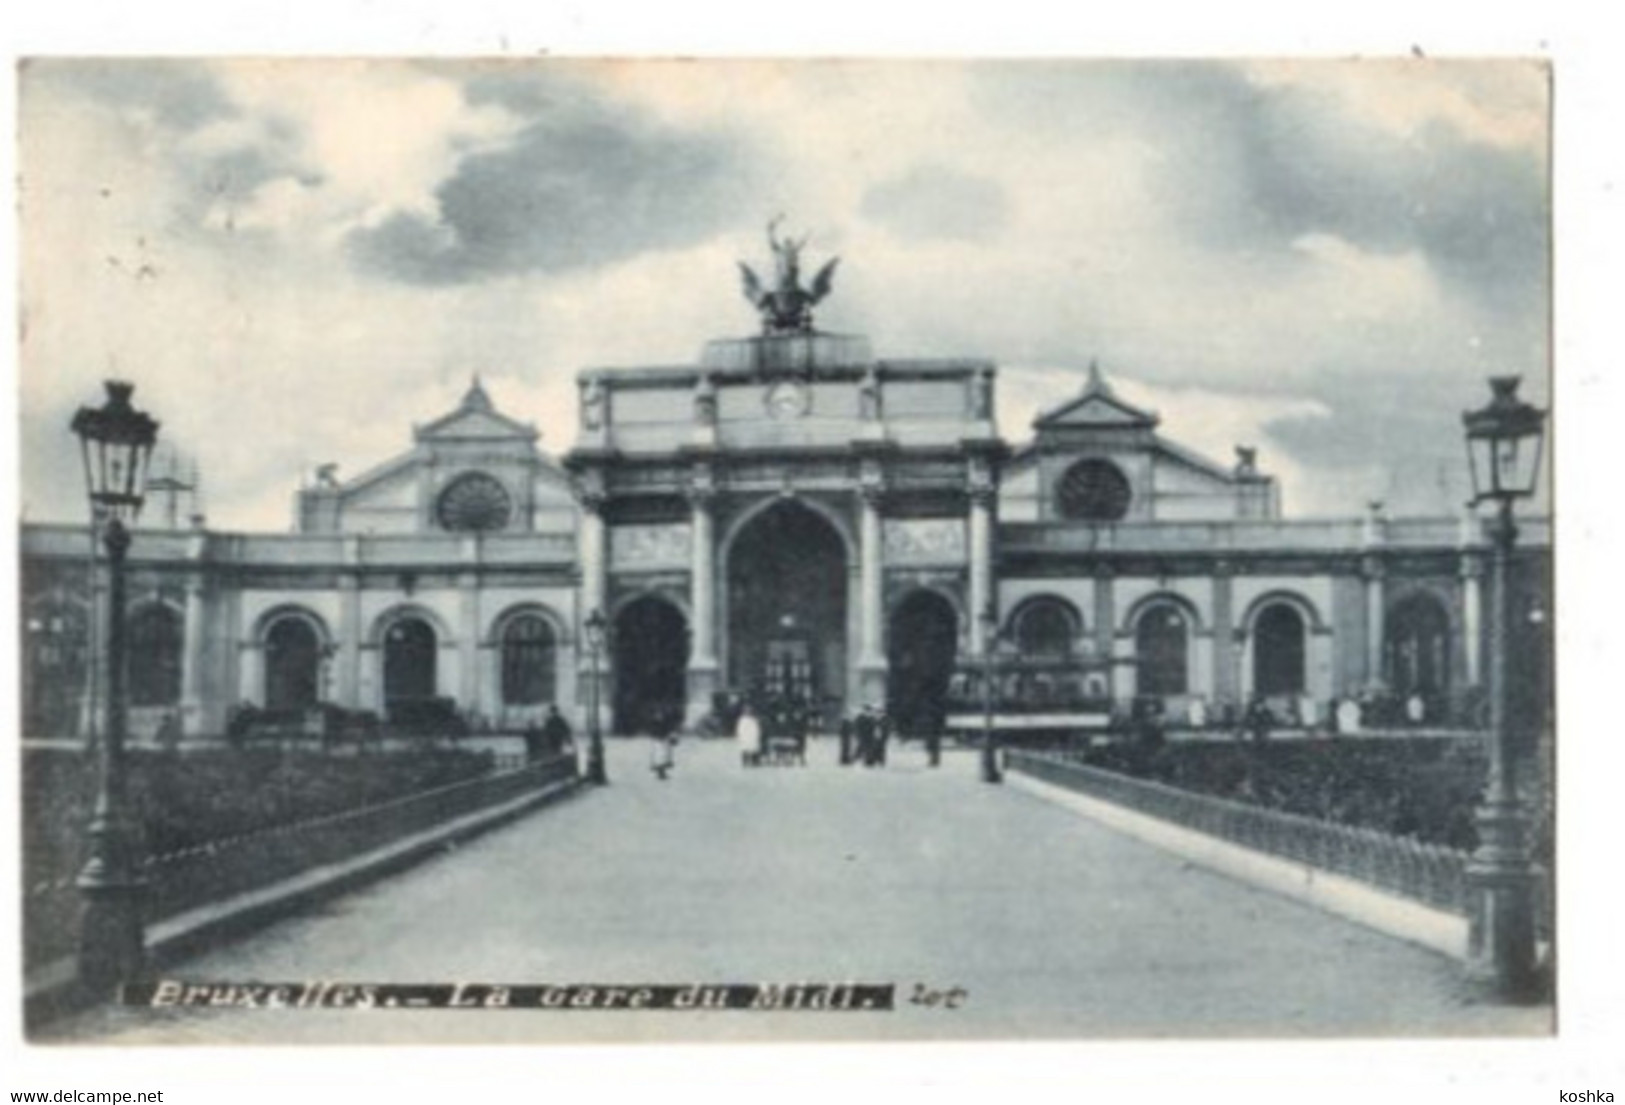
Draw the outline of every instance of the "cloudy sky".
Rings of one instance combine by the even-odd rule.
[[[1092,62],[179,62],[53,60],[22,69],[19,112],[22,227],[21,507],[30,520],[81,518],[82,488],[67,421],[110,374],[129,377],[170,440],[201,467],[211,526],[285,530],[301,474],[329,460],[351,475],[406,448],[412,426],[449,410],[477,371],[501,408],[542,428],[544,446],[561,453],[573,440],[575,371],[585,366],[690,363],[708,338],[752,332],[733,261],[766,263],[763,224],[783,211],[812,258],[843,257],[834,293],[818,311],[822,328],[868,334],[881,357],[984,355],[1001,363],[1000,421],[1019,440],[1037,412],[1075,395],[1093,358],[1126,396],[1160,411],[1167,434],[1225,463],[1235,442],[1257,444],[1261,466],[1282,476],[1289,514],[1354,514],[1375,497],[1400,514],[1452,510],[1466,494],[1459,412],[1487,398],[1486,375],[1523,373],[1529,398],[1547,403],[1548,291],[1547,70],[1519,61]]]

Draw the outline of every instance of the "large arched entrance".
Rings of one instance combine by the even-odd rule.
[[[766,706],[793,700],[810,704],[828,716],[846,697],[847,568],[844,544],[832,524],[812,509],[794,500],[776,504],[748,522],[732,543],[727,562],[728,681],[731,688]]]
[[[953,605],[943,596],[922,589],[907,596],[892,614],[888,644],[889,677],[887,710],[903,734],[913,736],[941,730],[946,713],[946,701],[957,653],[958,617]]]
[[[684,616],[671,601],[650,595],[628,602],[616,615],[613,630],[613,731],[625,734],[648,733],[665,734],[682,723],[686,695],[685,677],[690,647],[688,627]]]

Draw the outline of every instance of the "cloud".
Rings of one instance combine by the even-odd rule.
[[[464,158],[453,175],[437,188],[435,213],[399,212],[351,235],[352,256],[366,270],[411,284],[451,284],[517,274],[570,272],[623,261],[646,251],[684,248],[731,226],[755,187],[750,153],[736,137],[720,130],[677,130],[640,113],[613,110],[608,103],[577,99],[558,105],[533,89],[508,87],[500,99],[509,107],[540,113],[504,147]],[[497,98],[488,83],[481,86],[481,98]]]
[[[1008,219],[1008,198],[999,182],[946,166],[925,164],[913,166],[906,174],[883,181],[866,191],[860,206],[861,213],[904,239],[951,239],[977,241],[996,237]]]

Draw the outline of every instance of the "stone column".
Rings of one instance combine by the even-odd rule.
[[[589,713],[596,694],[602,709],[608,707],[608,682],[605,675],[608,657],[599,655],[595,674],[591,650],[585,647],[585,628],[588,618],[596,611],[607,620],[610,614],[606,607],[607,558],[605,521],[603,515],[605,497],[601,490],[589,490],[580,495],[582,509],[579,519],[578,540],[581,580],[581,605],[578,615],[576,630],[581,646],[576,651],[577,658],[579,715],[575,720],[578,732],[585,734],[590,723]]]
[[[1002,617],[1002,611],[997,610],[993,576],[994,511],[996,500],[996,485],[991,464],[986,455],[974,454],[968,460],[966,476],[966,489],[969,502],[969,580],[968,595],[971,624],[969,639],[973,655],[981,656],[990,643],[984,639],[983,614],[990,610]],[[991,402],[990,390],[986,401]]]
[[[865,477],[860,493],[860,545],[858,689],[859,702],[884,702],[886,690],[887,666],[883,645],[884,580],[884,553],[880,512],[885,492],[877,476]]]
[[[490,716],[490,704],[484,700],[479,678],[479,659],[481,644],[478,573],[466,570],[458,576],[459,600],[458,650],[459,656],[459,683],[458,706],[465,714],[471,710]]]
[[[1366,557],[1362,563],[1366,608],[1367,651],[1365,681],[1368,686],[1380,685],[1383,681],[1383,653],[1385,630],[1384,617],[1383,568],[1380,560],[1375,557]]]
[[[604,497],[600,494],[584,494],[581,498],[582,509],[579,520],[578,545],[580,560],[582,599],[582,621],[595,610],[608,614],[604,610],[606,587],[606,535],[603,515]]]
[[[713,694],[719,689],[716,623],[715,512],[715,496],[708,479],[697,477],[690,491],[691,514],[690,549],[690,592],[692,643],[687,680],[687,721],[692,724],[709,713]]]
[[[1114,656],[1115,624],[1116,615],[1113,572],[1109,566],[1102,564],[1095,567],[1093,586],[1093,626],[1096,656],[1106,663],[1105,676],[1108,696],[1115,699],[1121,695],[1116,685],[1118,668],[1111,663]]]
[[[360,709],[360,637],[362,632],[360,606],[360,580],[356,574],[347,573],[339,579],[339,611],[336,643],[334,692],[336,704],[348,709]]]
[[[1234,623],[1233,594],[1233,566],[1227,561],[1219,561],[1213,567],[1213,658],[1212,685],[1215,702],[1224,701],[1240,704],[1241,699],[1238,647],[1239,643]]]
[[[181,692],[181,731],[186,736],[197,736],[205,730],[205,720],[203,713],[203,685],[205,658],[208,653],[204,582],[200,571],[188,575],[185,588],[184,627]]]
[[[1483,607],[1482,588],[1483,562],[1478,556],[1466,554],[1462,556],[1461,572],[1462,618],[1465,674],[1465,684],[1470,687],[1481,685],[1482,675],[1481,634],[1481,618]]]

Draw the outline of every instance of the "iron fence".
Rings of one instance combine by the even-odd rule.
[[[1464,916],[1470,911],[1465,875],[1469,853],[1365,828],[1344,825],[1187,791],[1094,768],[1061,756],[1011,750],[1007,755],[1009,766],[1035,778],[1262,852],[1366,883],[1411,900]]]

